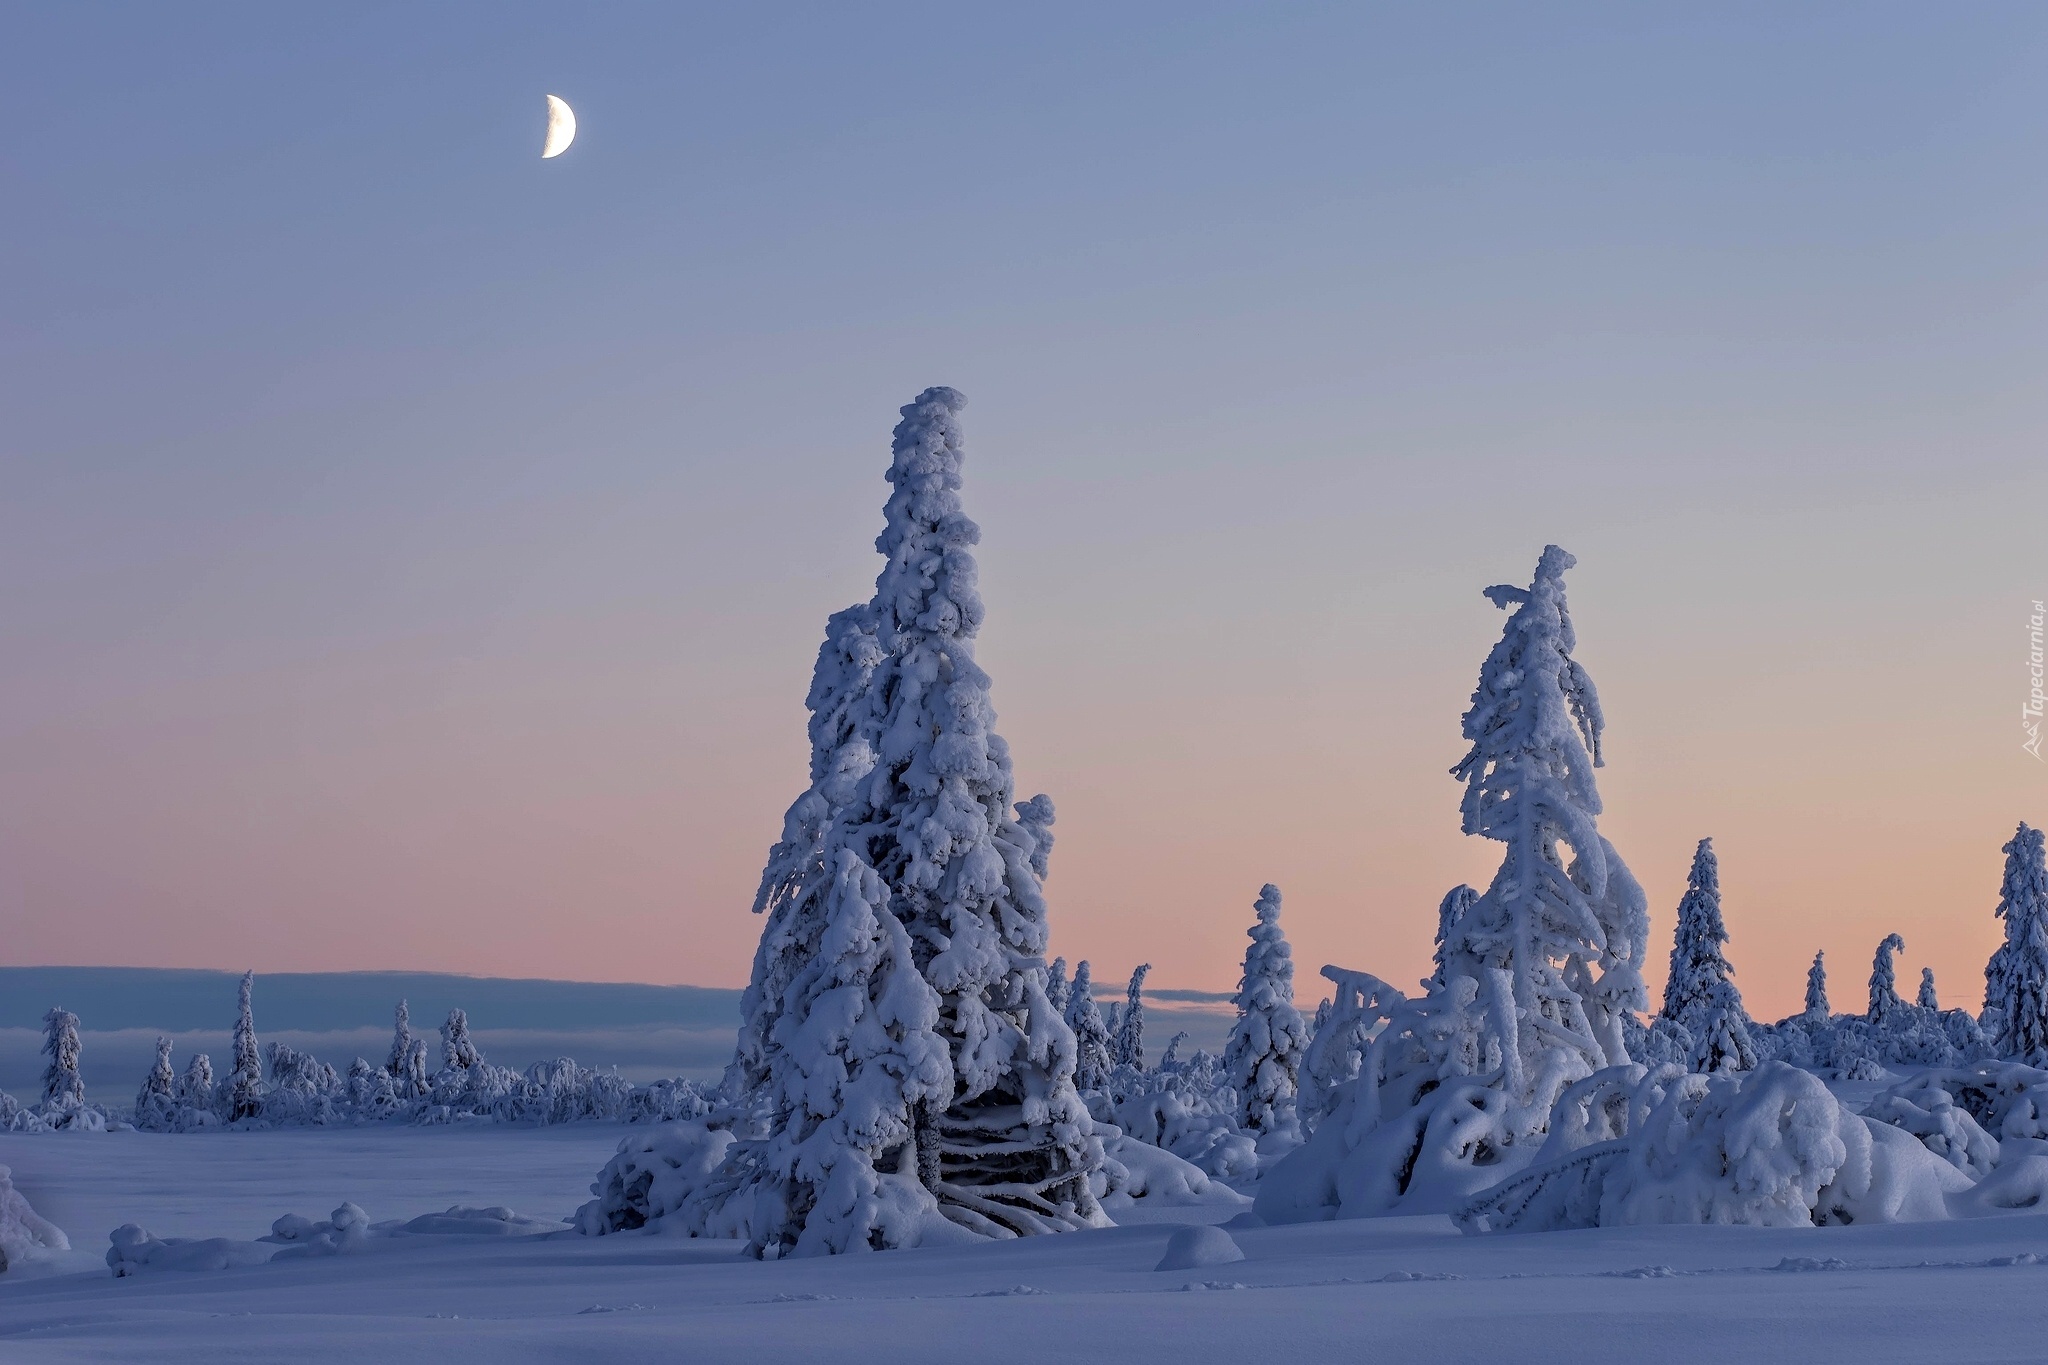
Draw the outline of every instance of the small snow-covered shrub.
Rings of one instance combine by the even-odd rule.
[[[663,1079],[632,1088],[628,1096],[625,1117],[631,1123],[657,1123],[702,1118],[711,1113],[715,1105],[709,1095],[697,1084],[683,1079]]]
[[[600,1235],[646,1227],[683,1236],[725,1235],[706,1231],[711,1210],[706,1195],[724,1192],[713,1182],[735,1139],[731,1131],[710,1128],[699,1121],[661,1123],[627,1137],[590,1187],[595,1198],[579,1208],[573,1221],[585,1235]]]
[[[1795,1226],[1835,1223],[1920,1221],[1947,1217],[1946,1196],[1969,1188],[1970,1179],[1899,1129],[1855,1115],[1840,1104],[1816,1077],[1775,1061],[1752,1072],[1711,1076],[1619,1067],[1584,1093],[1609,1100],[1628,1086],[1627,1132],[1572,1149],[1565,1140],[1545,1149],[1547,1160],[1472,1198],[1453,1215],[1468,1233],[1654,1223],[1718,1223]],[[1590,1140],[1610,1131],[1624,1111],[1610,1102],[1597,1104],[1599,1123],[1559,1114],[1554,1133],[1577,1131]],[[1559,1104],[1586,1108],[1577,1092],[1568,1092]]]
[[[35,1213],[25,1197],[13,1187],[10,1168],[0,1164],[0,1271],[70,1249],[69,1241],[62,1231]]]
[[[1945,1093],[1957,1108],[1965,1112],[1990,1138],[2000,1142],[2010,1139],[2048,1139],[2048,1071],[2015,1062],[1989,1062],[1970,1067],[1933,1070],[1888,1094],[1908,1094],[1924,1107],[1934,1102],[1929,1091],[1936,1088]]]
[[[1957,1104],[1954,1094],[1943,1084],[1942,1073],[1928,1073],[1898,1085],[1876,1097],[1865,1110],[1866,1117],[1900,1128],[1920,1141],[1929,1151],[1975,1179],[1982,1179],[2000,1162],[1999,1142],[1985,1131],[1968,1109]]]
[[[1113,1125],[1102,1125],[1105,1155],[1103,1165],[1093,1178],[1093,1189],[1107,1211],[1128,1209],[1141,1200],[1161,1206],[1248,1202],[1198,1167],[1161,1148],[1118,1133]]]
[[[277,1040],[264,1046],[270,1080],[269,1088],[258,1098],[258,1114],[273,1125],[322,1126],[348,1120],[347,1092],[334,1068]]]
[[[1255,1139],[1238,1130],[1229,1107],[1232,1091],[1224,1090],[1222,1112],[1218,1112],[1216,1097],[1185,1094],[1169,1086],[1130,1095],[1114,1107],[1114,1121],[1127,1138],[1169,1151],[1212,1176],[1229,1177],[1254,1174],[1258,1166]]]

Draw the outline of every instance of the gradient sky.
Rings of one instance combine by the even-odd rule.
[[[1147,959],[1160,986],[1232,986],[1259,883],[1279,882],[1308,1000],[1326,960],[1407,982],[1423,972],[1442,890],[1490,875],[1498,847],[1457,833],[1458,719],[1502,619],[1478,590],[1526,579],[1547,540],[1579,555],[1570,601],[1609,719],[1603,826],[1651,893],[1656,981],[1695,839],[1716,837],[1738,982],[1765,1018],[1794,1009],[1812,950],[1829,950],[1837,1007],[1858,1005],[1875,940],[1896,929],[1955,1004],[1980,998],[2004,841],[2017,821],[2048,822],[2048,769],[2020,751],[2029,602],[2048,593],[2041,520],[2048,413],[2048,11],[2037,5],[527,6],[12,6],[0,58],[11,123],[0,170],[0,962],[419,970],[714,984],[743,982],[759,922],[746,912],[762,858],[804,776],[803,692],[826,614],[870,592],[895,408],[934,382],[968,393],[968,508],[983,526],[983,652],[1023,793],[1055,796],[1054,947],[1112,977]],[[545,91],[574,104],[582,132],[568,156],[539,161]]]

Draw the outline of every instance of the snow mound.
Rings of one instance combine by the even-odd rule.
[[[62,1231],[35,1213],[24,1196],[13,1188],[10,1168],[0,1164],[0,1272],[29,1261],[44,1259],[51,1254],[71,1250],[68,1239]]]
[[[462,1206],[413,1218],[372,1223],[360,1205],[345,1201],[325,1220],[318,1222],[293,1213],[276,1218],[270,1234],[256,1240],[158,1238],[132,1222],[114,1230],[106,1260],[117,1278],[153,1271],[215,1271],[279,1260],[328,1257],[371,1249],[373,1244],[404,1238],[493,1238],[543,1236],[564,1232],[564,1225],[526,1217],[502,1206],[481,1208]]]
[[[1210,1225],[1193,1225],[1177,1229],[1168,1241],[1164,1255],[1155,1267],[1155,1271],[1171,1271],[1209,1267],[1245,1260],[1245,1254],[1232,1237],[1222,1228]]]
[[[368,1239],[371,1230],[367,1214],[355,1203],[345,1202],[333,1212],[328,1221],[316,1223],[300,1215],[290,1214],[282,1216],[273,1223],[272,1233],[259,1241],[285,1243],[287,1250],[274,1253],[273,1257],[330,1255],[354,1248]]]
[[[125,1224],[110,1233],[111,1246],[105,1257],[116,1278],[130,1277],[148,1271],[216,1271],[268,1262],[273,1254],[273,1249],[258,1242],[219,1238],[197,1239],[159,1239],[136,1224]]]
[[[525,1217],[504,1206],[479,1207],[453,1206],[444,1212],[420,1216],[400,1224],[380,1224],[371,1229],[372,1234],[395,1236],[517,1237],[549,1234],[564,1231],[564,1224]]]
[[[1104,1163],[1094,1178],[1100,1183],[1098,1198],[1106,1212],[1129,1209],[1140,1199],[1159,1206],[1232,1204],[1239,1205],[1250,1203],[1249,1199],[1224,1185],[1187,1160],[1119,1132],[1113,1126],[1103,1125],[1097,1131],[1104,1136]]]

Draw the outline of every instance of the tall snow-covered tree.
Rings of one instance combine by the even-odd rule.
[[[1807,976],[1804,1004],[1804,1013],[1807,1018],[1824,1021],[1830,1017],[1830,1006],[1827,994],[1824,949],[1816,952]]]
[[[940,1148],[915,1142],[916,1115],[953,1095],[953,1068],[946,1042],[938,1036],[939,997],[918,972],[904,925],[888,911],[888,888],[854,851],[838,849],[835,883],[823,914],[801,921],[816,928],[817,938],[803,947],[807,967],[791,982],[773,1028],[772,1106],[780,1121],[768,1140],[765,1174],[783,1216],[754,1230],[756,1254],[822,1254],[900,1246],[911,1237],[943,1177]]]
[[[899,1162],[908,1161],[948,1219],[993,1236],[1048,1231],[1101,1221],[1087,1178],[1102,1162],[1100,1142],[1073,1083],[1075,1039],[1045,998],[1046,915],[1040,873],[1042,823],[1037,812],[1018,818],[1008,747],[994,731],[989,679],[975,661],[974,642],[984,616],[972,551],[980,532],[961,510],[960,394],[934,387],[905,408],[894,437],[884,529],[876,544],[885,561],[870,608],[878,657],[864,689],[849,703],[841,740],[816,771],[855,773],[840,806],[826,817],[813,870],[794,882],[790,941],[806,938],[797,922],[845,900],[845,853],[880,880],[886,910],[906,933],[916,971],[939,999],[932,1031],[947,1047],[951,1079],[943,1094],[916,1099]],[[765,1076],[748,1090],[772,1098],[771,1133],[790,1126],[788,1068],[804,1065],[772,1040],[780,1019],[769,1030]],[[759,1246],[804,1246],[806,1221],[788,1209],[779,1228],[754,1231]],[[804,964],[800,952],[780,991],[761,991],[792,1005]],[[885,1221],[870,1231],[890,1246],[896,1234]],[[833,868],[829,888],[816,869]]]
[[[1145,1066],[1144,1037],[1144,1010],[1142,1000],[1143,983],[1152,966],[1148,962],[1135,968],[1127,986],[1125,1002],[1116,1019],[1111,1046],[1112,1062],[1119,1066],[1129,1066],[1142,1072]]]
[[[465,1071],[481,1066],[483,1057],[471,1038],[466,1012],[460,1008],[452,1009],[441,1027],[443,1071]]]
[[[1576,641],[1563,584],[1573,557],[1554,545],[1545,548],[1529,587],[1493,586],[1484,595],[1511,615],[1481,671],[1462,729],[1471,748],[1450,773],[1463,784],[1463,830],[1504,843],[1502,864],[1486,889],[1447,926],[1440,971],[1413,1000],[1370,973],[1324,968],[1338,987],[1338,1004],[1313,1036],[1302,1067],[1301,1111],[1309,1140],[1262,1175],[1255,1212],[1272,1222],[1322,1216],[1335,1203],[1348,1213],[1443,1209],[1499,1180],[1506,1162],[1533,1158],[1566,1088],[1606,1067],[1628,1063],[1627,1034],[1648,1002],[1641,975],[1648,916],[1642,889],[1596,824],[1602,807],[1595,782],[1604,723],[1594,683],[1572,656]]]
[[[1226,1081],[1239,1095],[1238,1122],[1249,1132],[1298,1132],[1296,1100],[1300,1067],[1310,1039],[1308,1028],[1294,1004],[1292,950],[1279,923],[1282,901],[1278,887],[1266,883],[1255,905],[1255,918],[1234,1003],[1238,1014],[1223,1054]]]
[[[1923,967],[1916,1003],[1919,1008],[1936,1011],[1940,1010],[1934,974],[1931,967]]]
[[[1999,1028],[1993,1044],[2000,1055],[2036,1066],[2048,1065],[2048,861],[2044,861],[2044,835],[2023,822],[2002,850],[2006,857],[2000,899],[1995,912],[2003,922],[2004,940],[1986,965],[1986,1019],[1995,1018]]]
[[[78,1016],[61,1008],[53,1008],[44,1015],[45,1033],[42,1053],[48,1060],[44,1071],[42,1105],[46,1112],[83,1108],[85,1097],[80,1070],[81,1050]]]
[[[1084,959],[1076,967],[1071,987],[1066,1021],[1076,1040],[1076,1086],[1082,1090],[1101,1090],[1112,1065],[1110,1050],[1111,1035],[1094,996],[1090,962]]]
[[[409,1023],[409,1009],[407,1000],[401,998],[395,1009],[393,1042],[384,1068],[395,1081],[403,1076],[414,1036]]]
[[[1485,592],[1498,608],[1513,610],[1500,640],[1485,662],[1462,729],[1472,748],[1451,771],[1464,785],[1463,829],[1506,844],[1502,868],[1457,924],[1455,950],[1445,954],[1449,977],[1468,976],[1479,989],[1474,1001],[1499,1045],[1511,1127],[1538,1132],[1564,1087],[1604,1066],[1627,1061],[1622,1016],[1647,1004],[1640,971],[1648,913],[1641,889],[1596,825],[1602,806],[1592,773],[1603,763],[1600,747],[1604,722],[1593,680],[1572,656],[1576,638],[1566,601],[1564,575],[1576,560],[1555,545],[1545,547],[1529,589],[1496,585]]]
[[[1999,919],[2005,920],[2005,939],[1985,966],[1985,1020],[1997,1022],[1997,1038],[1992,1042],[2000,1055],[2036,1066],[2048,1066],[2048,862],[2044,862],[2043,832],[2023,822],[2005,845],[2005,878],[1999,887]]]
[[[1721,911],[1717,860],[1710,839],[1701,839],[1689,874],[1688,888],[1679,905],[1662,1014],[1680,1024],[1695,1042],[1690,1067],[1699,1073],[1754,1070],[1759,1058],[1750,1034],[1751,1024],[1721,945],[1729,939]]]
[[[1873,1023],[1883,1024],[1893,1019],[1904,1006],[1904,1002],[1896,991],[1894,955],[1906,946],[1901,936],[1893,932],[1881,941],[1875,953],[1869,987],[1867,1019]]]
[[[260,1051],[254,1028],[252,1007],[253,975],[252,971],[245,973],[238,990],[238,1014],[233,1033],[233,1062],[227,1106],[227,1118],[232,1121],[256,1117],[261,1113],[264,1090]]]
[[[172,1064],[173,1042],[169,1037],[159,1036],[156,1041],[155,1061],[139,1089],[134,1108],[134,1125],[146,1131],[161,1131],[172,1126],[178,1110],[177,1095],[178,1079]]]

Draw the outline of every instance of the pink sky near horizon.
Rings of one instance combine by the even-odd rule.
[[[1024,795],[1054,796],[1053,949],[1113,979],[1150,960],[1156,987],[1231,988],[1260,884],[1280,885],[1304,1002],[1331,961],[1408,984],[1423,973],[1442,892],[1490,877],[1498,848],[1458,833],[1459,718],[1503,618],[1480,589],[1526,581],[1546,541],[1578,555],[1569,597],[1608,719],[1602,827],[1650,893],[1654,986],[1696,840],[1716,839],[1738,983],[1760,1018],[1794,1010],[1813,951],[1827,950],[1836,1008],[1858,1008],[1877,941],[1902,933],[1901,989],[1931,964],[1948,1004],[1979,1002],[2005,843],[2018,820],[2048,824],[2048,768],[2020,750],[2048,439],[2048,93],[2048,12],[2028,7],[1495,8],[1049,8],[926,15],[912,8],[618,9],[577,15],[511,2],[487,7],[21,13],[0,56],[25,132],[0,152],[0,476],[0,963],[419,970],[716,985],[744,982],[759,925],[747,911],[763,857],[805,775],[804,692],[826,615],[870,594],[895,410],[938,382],[967,393],[967,510],[983,525],[984,662]],[[570,98],[582,129],[569,154],[538,160],[544,90]]]

